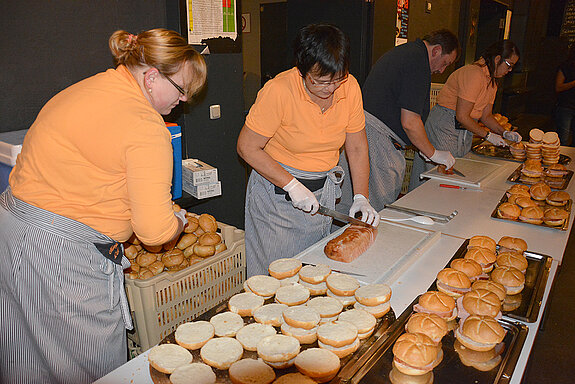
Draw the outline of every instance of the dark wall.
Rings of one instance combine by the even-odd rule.
[[[179,8],[186,2],[178,0],[66,0],[40,1],[20,0],[16,1],[4,1],[0,15],[0,69],[0,132],[27,129],[31,125],[42,106],[55,94],[75,82],[112,67],[113,60],[108,48],[108,38],[116,29],[123,29],[133,33],[152,28],[165,27],[181,32]],[[212,213],[220,221],[243,228],[243,213],[245,189],[245,169],[240,165],[235,148],[237,136],[244,120],[242,84],[242,60],[240,50],[227,48],[223,43],[215,51],[220,52],[206,57],[208,65],[208,88],[198,104],[179,108],[166,120],[180,122],[184,131],[184,153],[218,167],[223,193],[221,197],[203,202],[193,209],[199,213],[206,212]],[[209,108],[210,104],[220,104],[222,116],[219,120],[209,120]],[[241,4],[237,1],[237,12],[241,15]]]

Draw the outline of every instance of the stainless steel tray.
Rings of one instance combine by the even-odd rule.
[[[551,226],[544,223],[538,224],[534,224],[522,221],[518,219],[514,220],[512,219],[502,218],[497,215],[497,208],[503,203],[508,201],[508,197],[506,192],[497,204],[491,215],[491,217],[496,219],[520,223],[524,224],[550,228],[558,230],[566,231],[568,228],[570,220],[571,209],[572,205],[572,199],[570,199],[565,206],[561,207],[555,207],[558,208],[562,208],[566,210],[569,214],[564,223],[563,226]],[[544,209],[551,208],[553,207],[545,204],[540,206]]]
[[[536,321],[540,310],[542,299],[553,259],[549,256],[544,255],[528,251],[523,254],[527,258],[528,266],[525,275],[525,287],[521,293],[510,298],[514,300],[520,300],[520,304],[517,308],[510,311],[502,311],[503,316],[512,319],[520,320],[524,322],[531,323]],[[469,240],[467,238],[446,265],[447,268],[453,259],[465,257]],[[436,290],[435,281],[430,288],[430,290]]]
[[[484,372],[463,364],[454,348],[455,337],[452,330],[442,339],[443,361],[433,370],[434,378],[434,383],[463,384],[469,383],[478,384],[494,383],[503,384],[509,382],[524,344],[528,331],[527,325],[517,322],[504,319],[498,321],[505,328],[507,332],[503,342],[504,346],[501,363],[490,371]],[[398,337],[405,332],[405,325],[413,311],[413,306],[418,302],[419,296],[405,310],[396,321],[370,349],[369,353],[365,354],[366,358],[362,365],[353,376],[344,381],[338,381],[338,383],[386,384],[390,383],[389,374],[392,368],[393,355],[392,350],[394,344]]]
[[[340,375],[347,365],[352,364],[360,358],[385,332],[395,321],[396,317],[392,308],[386,315],[379,319],[376,325],[374,333],[368,338],[361,341],[360,346],[356,352],[341,359],[341,366],[343,367],[338,375]],[[156,384],[171,384],[169,380],[169,375],[160,372],[150,366],[149,368],[152,381]],[[208,321],[214,315],[228,310],[226,301],[195,319],[196,320],[204,320]],[[229,377],[228,370],[214,370],[217,378],[217,383],[232,383]],[[275,369],[277,377],[293,372],[297,372],[295,366],[285,369]],[[172,332],[161,341],[160,344],[175,343],[175,332]],[[243,358],[247,358],[258,359],[257,352],[244,350]],[[194,362],[202,361],[200,355],[200,350],[190,351],[194,357]],[[318,342],[310,344],[301,345],[301,350],[318,347]],[[254,322],[253,317],[244,317],[244,321],[246,325]],[[266,300],[265,304],[273,303],[273,298]],[[277,327],[276,330],[281,333]]]
[[[529,185],[540,181],[544,181],[547,184],[553,189],[564,190],[568,185],[574,173],[572,170],[568,170],[564,176],[560,178],[551,178],[544,176],[538,179],[534,179],[534,181],[529,180],[525,180],[521,171],[523,165],[520,165],[515,171],[511,173],[507,180],[511,182],[521,183]]]
[[[472,151],[477,154],[488,157],[500,158],[502,159],[520,162],[522,162],[525,160],[518,160],[514,158],[511,154],[509,147],[498,147],[486,141],[472,147]],[[566,155],[560,154],[559,163],[566,165],[570,163],[571,157]]]

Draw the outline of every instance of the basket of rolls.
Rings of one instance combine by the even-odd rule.
[[[124,245],[125,253],[131,264],[131,268],[125,270],[125,285],[134,323],[134,330],[127,333],[130,340],[130,353],[132,357],[156,344],[182,324],[192,320],[241,291],[242,285],[246,278],[246,267],[244,231],[233,226],[218,222],[212,215],[206,214],[199,215],[188,212],[186,216],[188,223],[180,237],[170,244],[153,247],[142,244],[138,239],[133,237]]]

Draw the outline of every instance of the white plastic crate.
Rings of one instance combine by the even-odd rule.
[[[431,83],[430,94],[430,109],[434,107],[436,104],[438,95],[444,84],[445,83]]]
[[[130,347],[130,354],[136,355],[140,352],[149,349],[175,330],[179,325],[192,320],[238,293],[243,289],[243,283],[246,278],[246,264],[244,231],[223,223],[218,222],[218,227],[223,240],[227,246],[226,250],[178,272],[164,272],[147,280],[136,280],[126,279],[125,285],[134,323],[134,331],[128,332],[128,337],[133,343]]]

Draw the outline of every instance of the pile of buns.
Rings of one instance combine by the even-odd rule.
[[[131,263],[131,267],[125,271],[126,277],[132,279],[147,279],[155,276],[165,271],[173,272],[182,270],[207,258],[225,250],[226,246],[221,236],[217,231],[218,227],[216,219],[210,214],[197,215],[193,213],[186,212],[187,223],[181,235],[173,241],[162,245],[152,246],[144,244],[134,235],[124,244],[124,253]],[[179,211],[180,207],[174,204],[174,210]]]
[[[177,379],[179,383],[215,383],[215,376],[205,374],[207,381],[196,381],[195,374],[201,370],[228,370],[231,382],[249,384],[326,382],[332,379],[340,369],[340,360],[358,350],[362,340],[367,338],[374,332],[378,317],[384,316],[390,309],[389,304],[391,290],[386,284],[374,284],[361,287],[356,279],[342,273],[333,273],[328,265],[303,265],[298,259],[279,259],[270,264],[268,270],[271,276],[255,275],[244,281],[244,292],[232,296],[227,303],[229,311],[216,314],[208,321],[194,321],[180,325],[175,332],[175,344],[163,344],[153,348],[149,355],[150,365],[157,370]],[[276,373],[293,366],[299,371],[298,375],[291,373],[276,379]],[[198,351],[201,362],[195,362],[191,351]],[[187,381],[177,378],[184,376],[187,370],[193,370]],[[257,355],[257,360],[245,356],[245,350]],[[312,348],[316,342],[319,348]]]
[[[418,302],[413,308],[413,313],[406,324],[406,333],[398,338],[393,348],[394,360],[389,377],[392,382],[409,382],[405,378],[409,376],[422,376],[417,382],[433,382],[433,370],[442,360],[441,340],[449,331],[454,330],[456,339],[454,347],[462,363],[482,371],[488,371],[499,365],[504,347],[503,342],[506,331],[497,321],[501,316],[501,311],[512,311],[520,305],[528,262],[523,254],[527,249],[527,244],[523,239],[504,236],[497,242],[488,236],[478,235],[470,238],[464,258],[451,260],[450,267],[438,272],[436,283],[438,291],[428,291],[420,296]],[[469,260],[463,262],[457,260]]]
[[[541,160],[533,159],[527,159],[521,167],[520,172],[521,172],[520,179],[521,182],[530,185],[539,182],[544,182],[553,188],[564,188],[565,178],[569,172],[564,165],[557,163],[547,165],[544,167]]]
[[[569,213],[565,208],[570,201],[570,197],[569,193],[560,190],[554,191],[545,182],[539,182],[530,186],[519,184],[515,184],[506,191],[507,201],[499,205],[497,209],[497,216],[504,219],[515,220],[538,225],[544,224],[553,227],[558,227],[563,226],[565,222],[569,217]]]
[[[530,139],[528,144],[526,145],[527,149],[527,158],[539,160],[542,160],[544,165],[546,166],[558,163],[560,154],[560,141],[556,132],[544,132],[536,128],[530,131],[529,135]]]

